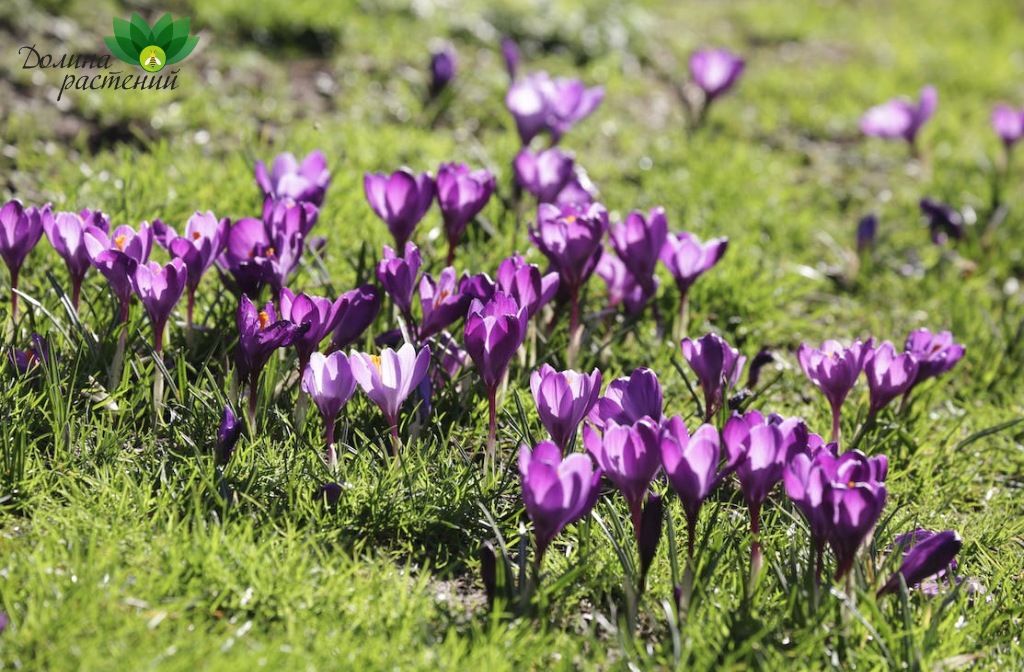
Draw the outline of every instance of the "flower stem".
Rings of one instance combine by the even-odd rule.
[[[497,388],[488,388],[489,431],[488,436],[486,457],[488,463],[493,463],[495,458],[496,438],[496,402]]]
[[[335,425],[336,419],[333,417],[327,417],[325,420],[325,439],[327,446],[325,459],[329,468],[333,473],[337,468],[337,454],[335,446]]]
[[[677,317],[675,325],[675,330],[673,335],[675,343],[678,344],[685,337],[688,330],[689,316],[689,296],[688,289],[681,289]]]
[[[570,325],[569,342],[567,354],[567,364],[569,369],[574,369],[576,365],[582,332],[579,322],[579,288],[575,287],[570,290]]]
[[[832,412],[832,441],[839,445],[841,441],[841,408],[833,407]]]
[[[72,278],[72,304],[76,314],[80,313],[79,311],[81,287],[83,280],[81,277],[76,278]]]
[[[447,261],[446,266],[452,266],[454,263],[458,239],[449,238],[449,245],[447,257]]]
[[[761,506],[761,502],[751,503],[748,506],[751,521],[751,565],[749,587],[748,593],[752,595],[756,586],[763,562],[761,548],[759,542],[759,517]]]
[[[390,426],[390,433],[392,441],[392,457],[398,457],[398,451],[401,445],[401,440],[399,435],[397,418],[393,419],[389,418]]]
[[[257,370],[250,371],[249,392],[247,411],[250,429],[255,436],[255,422],[259,376]]]

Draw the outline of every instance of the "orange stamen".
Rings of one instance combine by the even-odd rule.
[[[266,311],[260,311],[258,318],[259,320],[260,330],[264,330],[269,320],[269,317]]]
[[[192,236],[193,240],[198,240],[201,236],[202,235],[198,232],[193,232]]]
[[[116,246],[119,251],[123,251],[126,238],[126,234],[122,234],[114,238],[114,242]]]
[[[379,373],[381,369],[381,357],[376,355],[370,355],[371,362],[375,365]]]

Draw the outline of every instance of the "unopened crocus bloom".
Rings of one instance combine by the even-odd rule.
[[[634,315],[642,311],[653,292],[648,294],[626,266],[618,254],[613,251],[606,250],[597,265],[595,273],[604,280],[607,290],[607,307],[614,310],[618,305],[623,304],[627,314]],[[658,285],[657,278],[653,278],[655,292]]]
[[[602,435],[589,425],[584,425],[583,434],[585,448],[605,474],[621,491],[630,510],[635,533],[639,538],[642,507],[648,488],[661,466],[660,447],[660,427],[656,420],[646,417],[631,425],[606,424]]]
[[[109,236],[102,228],[87,225],[84,238],[87,251],[94,266],[104,275],[118,299],[120,307],[120,322],[127,322],[129,314],[129,304],[132,291],[131,279],[137,265],[147,262],[152,248],[153,240],[153,231],[148,223],[142,222],[137,230],[125,225],[117,227]]]
[[[895,347],[891,342],[885,341],[865,354],[863,369],[867,379],[870,395],[870,403],[869,414],[875,414],[897,397],[906,393],[914,383],[918,372],[918,364],[914,356],[908,353],[897,354]]]
[[[516,253],[500,262],[497,273],[497,289],[512,297],[522,307],[526,308],[531,318],[554,297],[559,287],[560,279],[557,272],[542,274],[538,266],[526,263],[522,256]]]
[[[487,449],[489,458],[493,458],[496,434],[496,396],[498,387],[507,372],[510,361],[524,341],[528,319],[527,309],[519,307],[515,300],[501,292],[496,292],[492,299],[485,305],[474,299],[469,309],[464,332],[465,347],[480,374],[488,395],[490,423]]]
[[[52,218],[50,206],[46,205],[41,210],[34,207],[25,208],[19,200],[15,199],[5,204],[0,210],[0,254],[8,268],[10,275],[12,318],[17,319],[17,290],[20,271],[28,254],[37,243],[44,232],[44,220]]]
[[[626,267],[648,295],[653,295],[656,288],[655,269],[668,236],[667,223],[664,208],[656,207],[651,210],[646,218],[640,211],[630,212],[625,221],[612,228],[610,237],[613,246]]]
[[[1004,144],[1008,152],[1015,143],[1024,137],[1024,109],[1020,110],[1004,104],[1000,104],[993,107],[991,122],[994,130]]]
[[[886,484],[879,481],[852,481],[845,483],[836,482],[825,492],[824,503],[826,514],[831,521],[828,541],[836,557],[837,563],[836,581],[840,579],[850,571],[860,549],[872,533],[885,505],[887,494]]]
[[[548,431],[554,443],[565,451],[575,438],[579,425],[597,402],[601,386],[601,372],[596,368],[589,374],[572,371],[557,371],[547,364],[543,364],[539,369],[533,372],[530,379],[530,387],[542,423]]]
[[[378,173],[366,173],[364,179],[364,190],[370,205],[379,218],[384,221],[395,240],[395,249],[403,249],[431,205],[436,191],[435,182],[429,171],[416,175],[405,167],[389,175]]]
[[[235,358],[239,380],[249,380],[249,404],[248,408],[250,424],[254,427],[257,391],[260,374],[272,354],[279,348],[288,346],[308,331],[310,327],[308,323],[300,325],[285,319],[278,319],[277,313],[272,302],[267,302],[262,310],[258,310],[246,295],[242,295],[237,316],[239,340]]]
[[[437,198],[442,215],[449,245],[447,265],[453,265],[456,248],[470,221],[480,213],[490,199],[495,189],[495,177],[485,169],[471,171],[466,164],[445,163],[440,166],[436,180]]]
[[[903,575],[906,585],[913,586],[931,577],[942,573],[955,562],[954,558],[964,545],[960,534],[953,530],[947,530],[936,534],[926,530],[920,530],[918,534],[909,535],[909,547],[899,568],[876,594],[896,593],[899,589],[899,576]]]
[[[311,202],[318,207],[322,205],[326,191],[331,179],[331,174],[327,166],[326,158],[320,150],[313,150],[299,163],[294,155],[288,152],[275,156],[270,173],[263,161],[257,162],[255,170],[256,181],[266,197],[278,200],[287,198],[297,201]]]
[[[820,389],[828,401],[832,412],[832,441],[839,442],[841,433],[840,422],[842,405],[855,383],[863,368],[864,360],[873,345],[873,338],[866,343],[856,341],[848,348],[833,340],[825,340],[819,348],[814,348],[806,343],[802,343],[797,354],[798,360],[804,372],[813,384]]]
[[[290,198],[284,198],[277,200],[267,198],[264,202],[262,221],[271,239],[298,233],[304,238],[309,234],[319,217],[319,209],[313,202],[297,201]]]
[[[517,154],[513,162],[514,177],[518,185],[537,198],[538,203],[556,203],[561,192],[568,186],[574,175],[575,160],[572,154],[557,147],[552,147],[535,152],[525,147]]]
[[[700,115],[700,121],[705,117],[707,109],[713,101],[731,89],[742,73],[745,66],[744,60],[726,49],[703,49],[694,53],[689,60],[689,68],[692,79],[701,89],[704,93],[705,99],[703,108]]]
[[[588,421],[601,430],[608,424],[631,425],[648,416],[660,424],[663,416],[663,395],[656,373],[647,367],[638,367],[627,377],[618,378],[609,383],[604,396],[600,398],[588,415]]]
[[[405,245],[404,255],[400,258],[391,247],[385,245],[383,249],[383,259],[377,264],[377,277],[385,291],[390,297],[407,322],[411,321],[413,293],[416,287],[416,282],[421,264],[421,257],[418,247],[410,242]]]
[[[419,284],[419,293],[422,316],[422,321],[419,327],[419,338],[421,342],[445,329],[465,316],[468,308],[472,300],[471,296],[462,292],[460,283],[453,267],[449,266],[443,269],[436,282],[430,274],[424,272]]]
[[[736,387],[747,359],[719,336],[710,333],[696,340],[686,338],[681,341],[682,354],[696,375],[703,391],[705,403],[705,421],[709,421],[725,406],[729,390]]]
[[[677,336],[681,336],[686,326],[689,295],[690,289],[699,277],[717,264],[728,248],[728,237],[715,238],[703,243],[693,234],[684,232],[679,234],[668,234],[660,255],[661,261],[668,269],[675,281],[680,294],[679,300]]]
[[[183,295],[187,281],[187,270],[183,261],[176,258],[165,266],[152,262],[138,264],[131,278],[132,287],[142,303],[153,325],[154,337],[154,350],[158,353],[162,352],[164,330],[174,308]]]
[[[93,266],[85,244],[85,231],[88,226],[92,226],[104,232],[109,232],[110,224],[109,218],[98,210],[94,211],[86,209],[78,213],[70,212],[58,212],[42,220],[44,231],[52,246],[65,261],[72,285],[72,304],[76,311],[78,310],[81,286],[88,269]]]
[[[928,225],[932,241],[935,245],[944,245],[949,239],[960,240],[965,237],[966,231],[964,219],[960,212],[953,207],[930,198],[925,198],[920,201],[919,205],[922,213],[928,221]]]
[[[912,356],[919,366],[912,387],[930,378],[936,377],[950,370],[961,360],[965,353],[965,349],[963,345],[954,342],[952,335],[948,330],[934,334],[928,329],[920,329],[911,332],[906,339],[904,351]]]
[[[226,218],[218,220],[210,210],[204,214],[197,211],[186,223],[184,235],[179,237],[174,230],[158,220],[154,221],[153,226],[156,241],[174,257],[179,258],[184,262],[188,272],[187,283],[188,300],[187,305],[187,326],[192,327],[195,293],[202,277],[221,253],[225,245],[230,221]]]
[[[729,473],[728,469],[718,471],[720,456],[720,439],[718,430],[710,424],[703,424],[690,436],[682,418],[674,416],[664,423],[660,441],[661,462],[668,480],[679,497],[687,519],[688,533],[688,553],[690,558],[694,556],[696,528],[702,503]]]
[[[529,74],[511,85],[505,98],[506,106],[514,117],[523,147],[528,145],[532,139],[542,132],[548,132],[555,144],[578,121],[589,115],[604,98],[604,87],[586,88],[581,81],[575,79],[559,78],[552,79],[545,71]]]
[[[856,234],[856,242],[858,254],[862,254],[873,246],[877,235],[878,225],[878,217],[873,213],[865,216],[859,221]]]
[[[330,346],[332,350],[338,350],[349,346],[358,340],[375,320],[379,312],[381,304],[381,294],[376,286],[367,284],[344,293],[339,299],[337,326],[332,337]]]
[[[570,336],[574,339],[579,322],[579,296],[581,289],[596,267],[604,250],[602,240],[608,227],[608,213],[602,205],[597,203],[586,206],[558,206],[551,204],[541,204],[538,209],[536,226],[530,227],[529,234],[532,242],[549,260],[552,266],[559,274],[561,286],[568,294],[570,303]]]
[[[356,382],[352,374],[348,358],[343,352],[335,352],[326,356],[316,351],[311,356],[302,374],[302,390],[310,395],[321,414],[325,423],[326,463],[333,468],[337,461],[335,445],[335,424],[337,415],[353,394]]]
[[[242,424],[236,417],[230,405],[226,405],[223,410],[221,423],[218,432],[215,448],[215,460],[218,465],[226,465],[234,451],[237,441],[240,436],[242,428]]]
[[[532,450],[526,445],[520,446],[518,463],[522,482],[523,498],[528,516],[533,523],[537,547],[536,567],[540,567],[545,553],[554,537],[568,525],[581,519],[592,510],[600,490],[601,469],[594,470],[590,457],[581,453],[573,453],[563,458],[561,451],[555,444],[546,441],[540,443]]]
[[[916,153],[916,137],[921,128],[936,111],[938,96],[935,87],[928,85],[921,90],[919,102],[915,102],[901,97],[871,108],[862,116],[860,124],[862,132],[866,135],[889,139],[905,139]]]
[[[398,417],[403,404],[413,390],[417,388],[427,373],[430,362],[429,349],[425,346],[418,350],[410,343],[405,343],[396,351],[389,348],[384,348],[379,356],[353,351],[349,354],[349,362],[353,377],[367,395],[381,410],[390,429],[393,441],[392,446],[393,454],[397,453],[398,441]]]
[[[521,57],[519,49],[515,41],[510,38],[503,38],[501,41],[501,48],[503,57],[510,80],[515,81]]]
[[[280,303],[281,317],[296,324],[310,324],[309,329],[292,343],[299,357],[299,371],[304,372],[310,360],[311,355],[316,352],[321,342],[336,328],[341,317],[340,310],[344,301],[344,296],[332,302],[329,298],[311,296],[305,293],[295,294],[285,286],[280,292]]]
[[[431,54],[429,96],[433,98],[439,95],[450,83],[456,75],[458,67],[458,57],[454,47],[449,43],[445,43]]]

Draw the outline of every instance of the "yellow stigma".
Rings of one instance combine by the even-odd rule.
[[[849,480],[847,486],[852,488],[853,487],[855,486],[855,482],[851,480],[850,482]]]
[[[266,311],[260,311],[258,318],[259,320],[260,330],[264,330],[269,320],[269,316]]]
[[[116,246],[119,251],[123,251],[125,241],[127,236],[124,234],[114,237],[114,242]]]
[[[370,355],[370,359],[377,369],[380,373],[381,365],[381,357],[376,355]]]

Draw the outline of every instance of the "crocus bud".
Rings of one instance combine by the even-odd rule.
[[[340,499],[344,489],[344,485],[334,482],[329,482],[322,485],[319,491],[320,498],[326,505],[335,505]]]
[[[878,218],[873,212],[863,217],[858,224],[856,237],[857,249],[858,254],[861,254],[870,248],[874,246],[878,225]]]
[[[913,147],[916,143],[916,136],[921,128],[935,112],[938,100],[936,89],[932,86],[927,86],[921,90],[919,101],[912,101],[905,98],[897,98],[869,109],[861,119],[861,130],[865,135],[888,139],[904,139]]]
[[[486,542],[479,548],[478,555],[481,566],[481,578],[485,591],[487,597],[488,605],[492,607],[495,599],[497,586],[497,562],[495,549],[491,542]]]
[[[742,73],[745,65],[744,60],[727,50],[723,49],[704,49],[696,52],[692,55],[689,64],[690,74],[696,84],[704,91],[707,104],[730,89]]]
[[[907,552],[899,569],[892,575],[884,586],[878,591],[878,595],[897,592],[899,585],[899,577],[902,573],[907,586],[917,584],[947,568],[961,549],[964,541],[956,531],[948,530],[929,537],[912,546]]]
[[[648,494],[647,500],[642,513],[640,534],[638,540],[641,577],[646,578],[647,574],[655,556],[660,541],[664,516],[664,500],[662,496],[652,492]]]
[[[752,389],[758,385],[761,369],[765,366],[775,361],[775,357],[771,350],[764,348],[757,353],[752,360],[749,369],[746,387]]]
[[[235,416],[230,405],[226,405],[223,411],[221,424],[218,433],[215,451],[215,459],[217,464],[222,465],[227,464],[233,452],[238,439],[241,433],[242,425]]]
[[[453,45],[446,43],[442,48],[436,51],[431,55],[430,70],[431,77],[429,90],[430,98],[436,97],[449,85],[456,75],[458,62],[457,55]]]
[[[949,239],[960,240],[965,237],[966,232],[964,219],[960,212],[953,207],[930,198],[921,199],[919,204],[922,213],[927,219],[932,242],[937,245],[944,245]]]
[[[1019,110],[1007,105],[1001,104],[993,107],[991,122],[994,130],[1003,142],[1007,149],[1011,147],[1024,136],[1024,110]]]

